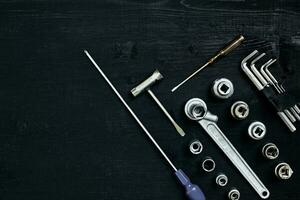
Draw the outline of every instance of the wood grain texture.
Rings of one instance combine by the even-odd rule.
[[[190,97],[200,97],[207,101],[209,109],[219,116],[219,125],[254,170],[270,190],[272,200],[298,200],[300,181],[298,174],[300,167],[298,156],[300,146],[298,133],[291,134],[272,109],[240,70],[239,64],[242,58],[256,48],[278,58],[280,64],[273,69],[278,78],[282,79],[287,90],[299,101],[300,76],[300,6],[297,0],[282,1],[230,0],[210,0],[206,1],[186,0],[143,0],[85,0],[52,0],[15,0],[0,2],[0,100],[1,104],[0,137],[0,199],[11,200],[83,199],[88,200],[148,200],[185,199],[182,189],[177,183],[171,170],[90,63],[82,52],[87,48],[103,69],[178,167],[184,169],[197,184],[201,185],[208,199],[226,199],[226,194],[230,187],[238,187],[244,200],[260,199],[253,190],[203,130],[184,116],[183,105]],[[134,98],[128,92],[157,67],[165,77],[153,90],[173,116],[182,126],[188,135],[182,139],[147,94]],[[243,34],[248,39],[240,48],[202,72],[177,92],[171,95],[171,88],[202,64],[218,49],[238,34]],[[235,96],[225,101],[218,101],[212,97],[209,90],[212,82],[221,76],[231,79],[235,86]],[[251,110],[249,118],[238,123],[229,117],[229,106],[236,100],[246,100]],[[247,138],[247,127],[253,119],[264,122],[268,129],[267,138],[257,143]],[[294,178],[285,182],[277,181],[273,175],[273,167],[280,161],[289,162],[295,171]],[[265,142],[275,142],[280,149],[280,159],[273,161],[267,161],[261,158],[259,150]],[[192,157],[187,151],[187,144],[194,138],[200,139],[204,145],[204,152],[198,157]],[[217,166],[216,171],[210,174],[203,173],[199,167],[201,159],[208,155],[215,159]],[[213,182],[217,172],[225,172],[229,178],[229,187],[219,189]]]

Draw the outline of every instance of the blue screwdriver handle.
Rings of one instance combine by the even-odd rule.
[[[186,195],[188,196],[189,200],[204,200],[206,199],[203,192],[202,191],[197,185],[193,184],[184,172],[180,169],[175,172],[176,177],[177,177],[181,184],[182,185],[184,186],[186,191]]]

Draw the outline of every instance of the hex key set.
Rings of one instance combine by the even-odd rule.
[[[297,101],[290,96],[285,89],[270,71],[269,67],[276,62],[276,59],[270,59],[259,67],[257,63],[266,55],[255,50],[241,61],[241,67],[243,71],[256,87],[267,98],[269,103],[275,108],[279,116],[292,132],[296,131],[295,123],[300,120],[300,110]],[[227,157],[249,184],[256,192],[260,198],[265,199],[270,197],[271,193],[263,183],[263,179],[259,178],[251,167],[252,163],[248,163],[217,125],[218,116],[211,113],[207,108],[207,104],[199,97],[188,99],[183,109],[185,114],[188,119],[198,122],[199,124]],[[174,171],[179,183],[183,186],[188,199],[193,200],[206,200],[205,191],[196,184],[192,183],[189,177],[184,173],[182,169],[177,169],[174,164],[152,136],[148,130],[127,103],[87,50],[83,50],[85,54],[89,59],[129,112],[164,158]],[[150,95],[182,138],[186,135],[179,123],[172,117],[150,88],[154,84],[163,78],[162,74],[156,69],[150,76],[130,91],[134,98],[145,91]],[[197,164],[201,156],[202,160],[199,165],[205,173],[213,173],[216,169],[217,163],[212,156],[207,155],[202,158],[203,151],[205,147],[197,137],[191,141],[186,147]],[[235,92],[234,83],[225,77],[215,77],[217,78],[212,84],[212,88],[210,89],[214,96],[222,101],[228,101]],[[214,63],[217,59],[223,57],[236,48],[246,39],[241,35],[234,39],[205,64],[172,89],[172,93],[207,66]],[[239,200],[243,194],[233,185],[239,183],[230,183],[230,177],[220,170],[213,181],[220,187],[226,187],[231,186],[226,196],[230,200]],[[241,99],[233,103],[229,112],[236,121],[236,123],[245,123],[250,112],[250,107],[245,100]],[[252,121],[249,125],[247,132],[250,140],[254,142],[263,142],[269,125],[259,121]],[[278,180],[286,180],[291,178],[294,172],[290,164],[283,162],[279,162],[270,170]],[[274,143],[269,142],[267,143],[262,143],[261,155],[266,162],[279,159],[279,147]],[[241,133],[246,130],[241,130]]]
[[[276,79],[270,71],[269,68],[272,64],[276,62],[276,59],[271,59],[269,60],[258,68],[255,63],[267,54],[263,53],[259,54],[258,50],[255,50],[242,60],[241,64],[241,68],[256,87],[260,91],[261,91],[277,111],[277,113],[279,116],[289,129],[292,132],[296,131],[296,128],[293,123],[300,120],[300,110],[298,106],[298,102],[297,102],[288,95],[282,84],[279,84]]]

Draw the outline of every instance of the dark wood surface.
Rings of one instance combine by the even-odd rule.
[[[90,0],[83,1],[71,0],[16,0],[0,2],[0,100],[1,104],[0,157],[0,198],[6,200],[45,200],[50,199],[73,200],[77,199],[94,200],[174,200],[186,198],[172,171],[82,52],[87,48],[177,166],[185,170],[195,183],[202,187],[208,199],[226,199],[227,191],[232,187],[238,187],[244,200],[260,199],[255,192],[202,129],[196,124],[186,119],[183,110],[184,103],[191,97],[201,97],[207,102],[209,110],[219,116],[219,125],[271,192],[271,200],[300,200],[299,157],[299,131],[292,135],[273,110],[239,68],[241,59],[255,49],[267,52],[268,56],[278,57],[280,65],[273,69],[278,78],[285,80],[284,86],[299,102],[300,76],[300,6],[298,0],[285,1],[281,0],[266,1],[242,0],[183,0],[179,1],[161,0],[112,0],[108,1]],[[183,138],[178,135],[165,117],[147,94],[132,98],[128,92],[139,82],[147,77],[156,67],[166,77],[152,89],[186,132],[187,136]],[[170,92],[171,88],[208,59],[217,50],[238,34],[244,34],[247,40],[240,48],[205,70],[174,94]],[[235,84],[235,95],[226,101],[217,101],[210,93],[211,82],[220,77],[227,77]],[[231,119],[229,112],[230,105],[237,100],[245,100],[251,108],[250,115],[246,120],[238,122]],[[253,142],[247,136],[247,127],[253,119],[264,122],[268,128],[267,136],[261,141]],[[282,160],[290,163],[295,172],[291,180],[279,182],[273,175],[274,166]],[[259,149],[267,142],[275,142],[280,149],[280,158],[274,161],[268,161],[260,157]],[[204,151],[199,157],[193,157],[188,153],[187,144],[194,138],[200,139],[204,145]],[[208,174],[201,171],[199,164],[204,156],[212,156],[218,165],[213,173]],[[227,173],[230,183],[224,188],[218,188],[213,181],[218,172]]]

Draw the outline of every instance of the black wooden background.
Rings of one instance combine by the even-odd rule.
[[[291,134],[273,110],[241,71],[239,61],[255,49],[267,52],[269,57],[278,57],[280,65],[271,69],[278,78],[285,81],[284,86],[299,102],[300,76],[300,6],[298,0],[274,0],[270,1],[238,0],[163,0],[159,1],[151,0],[51,0],[2,0],[0,4],[0,129],[0,200],[45,200],[49,199],[76,200],[178,200],[186,198],[171,169],[156,150],[83,53],[83,49],[88,49],[92,55],[178,167],[184,169],[194,182],[200,185],[209,199],[225,199],[229,189],[234,186],[240,190],[243,200],[260,199],[255,192],[197,123],[187,120],[182,110],[185,102],[192,97],[200,97],[207,102],[209,110],[219,116],[219,125],[271,192],[270,200],[300,200],[299,157],[298,153],[300,148],[299,133]],[[188,135],[183,138],[179,136],[149,96],[145,94],[133,99],[129,92],[134,86],[153,72],[157,67],[166,78],[153,87],[154,91]],[[207,68],[174,94],[170,92],[171,88],[202,64],[217,50],[238,34],[243,34],[247,40],[242,46],[217,63]],[[235,85],[235,94],[229,100],[217,101],[210,93],[211,82],[220,77],[228,77]],[[239,122],[231,119],[229,112],[230,105],[237,100],[245,100],[251,109],[249,118]],[[267,136],[261,141],[251,141],[247,136],[247,126],[254,120],[264,121],[268,130]],[[273,174],[274,166],[281,161],[287,161],[295,171],[294,175],[289,181],[278,181]],[[280,149],[280,158],[274,161],[262,159],[259,150],[265,142],[275,142]],[[213,156],[217,165],[216,170],[209,174],[202,172],[198,164],[204,156]],[[187,144],[194,138],[200,139],[204,145],[204,152],[199,156],[193,157],[188,153]],[[224,188],[217,187],[213,181],[218,172],[227,173],[230,183]]]

